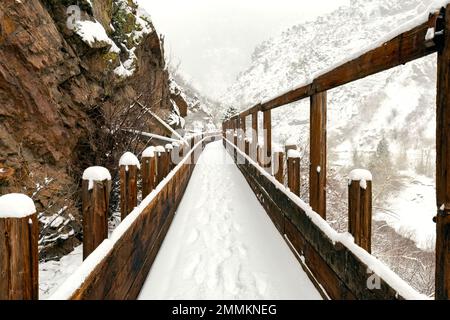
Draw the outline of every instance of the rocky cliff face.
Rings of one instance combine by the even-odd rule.
[[[98,164],[112,164],[115,159],[104,159],[111,155],[102,153],[100,137],[109,137],[104,133],[107,121],[122,108],[128,108],[137,97],[143,105],[151,106],[155,112],[164,117],[171,113],[170,94],[162,44],[149,18],[133,0],[1,0],[0,13],[0,193],[23,192],[33,197],[38,207],[43,229],[40,242],[42,257],[51,258],[71,249],[81,238],[80,232],[77,196],[81,171],[87,166]],[[147,119],[146,124],[152,132],[162,133],[160,128]]]

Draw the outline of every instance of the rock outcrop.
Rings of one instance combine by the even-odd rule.
[[[22,192],[32,196],[38,207],[42,224],[40,244],[42,258],[53,258],[70,250],[81,238],[78,197],[80,173],[86,166],[109,163],[104,158],[112,155],[102,153],[100,137],[107,137],[111,130],[105,134],[105,124],[119,109],[128,108],[137,99],[162,117],[166,117],[171,111],[169,76],[165,66],[163,46],[157,33],[148,17],[133,0],[3,0],[0,9],[0,194]],[[151,120],[146,120],[146,124],[152,132],[163,133]],[[77,5],[81,8],[79,12],[71,5]],[[109,159],[110,165],[114,159]]]

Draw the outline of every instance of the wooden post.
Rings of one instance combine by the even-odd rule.
[[[102,167],[92,167],[85,170],[82,180],[82,202],[83,224],[83,261],[87,258],[104,240],[108,238],[108,226],[109,208],[111,188],[111,176],[108,170]]]
[[[288,169],[288,187],[291,191],[293,193],[297,195],[298,196],[300,196],[300,162],[301,158],[297,151],[293,150],[289,150],[288,155],[287,165]]]
[[[284,173],[285,169],[284,156],[285,154],[282,152],[275,152],[274,155],[274,159],[272,160],[273,168],[273,174],[277,181],[284,185]]]
[[[27,196],[20,194],[9,194],[0,197],[0,300],[38,300],[39,295],[38,276],[38,241],[39,225],[35,207],[33,201]]]
[[[194,165],[195,163],[195,154],[194,150],[195,144],[195,138],[193,135],[190,142],[191,152],[192,150],[191,159],[191,165]]]
[[[438,300],[446,300],[450,299],[450,130],[450,56],[450,5],[447,5],[445,12],[444,36],[445,36],[443,49],[438,54],[437,98],[437,105],[436,162],[436,186],[438,214],[436,218],[436,254],[435,297]]]
[[[148,196],[152,192],[156,186],[155,182],[156,168],[155,147],[149,147],[143,152],[141,162],[142,187],[142,197],[144,198]]]
[[[248,139],[246,137],[245,140],[245,154],[248,156],[250,156],[250,143]],[[246,162],[248,162],[247,160]]]
[[[310,103],[310,173],[309,171],[310,187],[310,204],[313,210],[326,219],[326,178],[327,170],[326,166],[327,148],[327,92],[323,92],[312,96]]]
[[[241,124],[242,142],[242,146],[241,151],[245,152],[245,148],[246,132],[247,128],[246,123],[246,117],[244,116],[242,117],[241,118]]]
[[[350,173],[349,180],[348,200],[349,204],[348,215],[348,229],[355,239],[355,243],[368,252],[371,253],[371,239],[372,217],[372,176],[370,172],[366,170],[355,170]]]
[[[120,180],[121,212],[121,217],[123,221],[133,210],[137,205],[137,186],[138,170],[140,169],[140,165],[139,161],[133,153],[127,152],[122,157],[119,163],[120,169]]]
[[[166,168],[165,164],[166,160],[166,149],[162,146],[158,146],[155,148],[156,156],[155,154],[156,160],[156,183],[157,185],[162,182],[166,174]]]
[[[264,135],[265,139],[264,144],[264,152],[263,156],[262,163],[265,168],[269,168],[271,167],[272,155],[272,133],[271,114],[271,110],[270,110],[263,112],[263,119]]]
[[[166,174],[165,176],[167,176],[174,167],[175,167],[173,162],[172,161],[172,154],[174,150],[174,146],[171,144],[166,144],[166,147],[165,145],[167,160],[166,158],[167,163]]]
[[[250,152],[251,152],[251,158],[256,162],[258,161],[257,150],[259,136],[258,129],[258,112],[254,112],[252,115],[252,140]]]

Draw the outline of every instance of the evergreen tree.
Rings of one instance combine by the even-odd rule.
[[[375,153],[372,157],[370,163],[370,169],[374,176],[374,178],[377,183],[381,183],[383,181],[392,174],[393,166],[389,149],[389,144],[387,139],[383,136],[379,142]]]

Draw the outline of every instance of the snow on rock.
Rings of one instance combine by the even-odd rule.
[[[36,208],[32,199],[25,195],[21,194],[14,193],[12,194],[8,194],[0,197],[0,218],[24,218],[32,215],[36,213]]]
[[[110,172],[105,168],[103,167],[95,166],[89,168],[84,171],[82,178],[82,180],[89,181],[89,190],[92,190],[94,186],[94,182],[97,181],[99,182],[107,180],[110,181],[112,180]]]
[[[362,189],[366,189],[367,187],[367,181],[372,181],[372,175],[370,171],[362,169],[356,169],[352,171],[351,171],[349,175],[349,184],[351,184],[353,180],[354,181],[359,181]]]
[[[82,40],[86,43],[92,48],[99,48],[107,46],[110,46],[110,51],[116,53],[120,53],[120,50],[114,42],[110,39],[105,30],[103,26],[97,21],[90,21],[88,20],[82,21],[81,20],[76,22],[75,28],[75,32],[80,36]]]
[[[171,144],[166,144],[165,147],[166,150],[173,150],[174,146]]]
[[[151,158],[155,156],[155,147],[151,146],[147,148],[146,148],[142,154],[142,157],[145,158]]]
[[[288,149],[288,153],[287,157],[290,158],[301,158],[301,153],[297,150],[290,149],[289,151]]]
[[[138,159],[134,154],[130,152],[126,152],[120,159],[119,164],[119,166],[124,166],[126,167],[126,171],[128,171],[130,165],[131,166],[136,166],[139,170],[140,168],[140,163]]]

